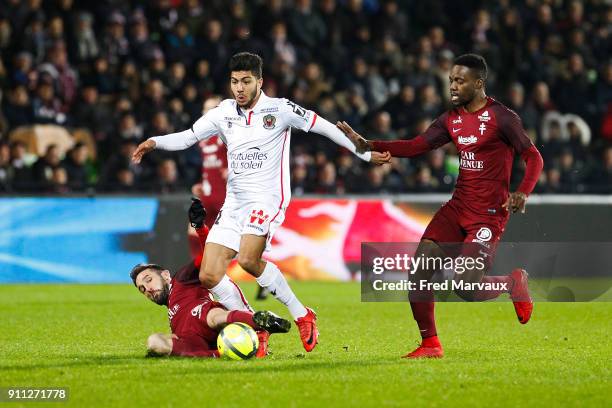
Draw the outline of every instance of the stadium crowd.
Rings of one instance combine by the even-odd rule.
[[[89,190],[117,192],[185,192],[200,176],[201,157],[197,147],[178,153],[155,153],[139,166],[128,160],[138,143],[148,137],[186,129],[201,115],[203,100],[215,94],[228,96],[226,64],[232,53],[252,50],[264,57],[264,90],[268,96],[284,96],[332,121],[345,120],[371,139],[411,138],[423,131],[448,105],[448,75],[454,56],[470,51],[484,55],[490,67],[488,93],[514,109],[545,158],[545,168],[536,193],[612,193],[612,55],[611,51],[612,7],[606,0],[495,1],[391,0],[231,0],[107,0],[85,1],[59,0],[0,0],[0,192],[39,192],[60,193]],[[295,194],[318,193],[450,192],[458,172],[458,158],[451,144],[417,159],[394,159],[391,166],[367,166],[323,137],[294,132],[292,150],[292,184]],[[71,131],[85,128],[94,144],[78,140],[67,148],[51,143],[38,153],[22,139],[12,137],[22,126],[58,125]],[[521,160],[516,160],[513,181],[521,180]]]

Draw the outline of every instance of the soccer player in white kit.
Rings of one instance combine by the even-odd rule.
[[[226,99],[195,122],[191,129],[163,136],[152,137],[139,145],[133,156],[133,161],[138,163],[145,154],[155,149],[170,150],[183,150],[213,135],[219,135],[227,146],[228,170],[227,190],[224,204],[208,236],[199,277],[203,286],[211,291],[228,310],[251,310],[240,289],[226,274],[229,263],[237,254],[239,266],[256,278],[257,282],[288,308],[298,327],[304,348],[308,352],[313,350],[319,340],[315,313],[300,302],[275,263],[261,259],[263,252],[269,245],[275,230],[282,224],[291,195],[289,169],[289,152],[291,128],[314,132],[325,136],[349,150],[365,161],[382,164],[390,160],[388,153],[369,152],[357,153],[355,146],[337,127],[324,119],[286,99],[268,97],[262,91],[262,59],[257,55],[245,52],[234,55],[229,63],[231,89],[234,99]]]

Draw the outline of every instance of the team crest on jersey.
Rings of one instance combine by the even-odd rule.
[[[276,117],[274,115],[268,114],[263,117],[263,127],[266,129],[273,129],[275,126],[276,121]]]
[[[485,111],[485,112],[478,116],[478,119],[483,122],[487,122],[492,118],[489,115],[488,110]]]

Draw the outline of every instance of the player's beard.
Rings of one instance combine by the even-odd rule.
[[[236,100],[238,104],[241,108],[248,109],[253,107],[251,106],[254,100],[257,96],[259,91],[260,90],[256,87],[254,91],[249,95],[247,101],[243,104],[238,103],[237,98]]]
[[[153,301],[159,305],[163,305],[167,306],[168,304],[169,292],[170,292],[168,283],[164,282],[161,291],[155,297]]]

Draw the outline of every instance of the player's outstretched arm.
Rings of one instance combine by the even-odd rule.
[[[318,117],[318,119],[312,126],[311,131],[322,135],[328,138],[337,144],[347,149],[363,160],[379,165],[390,162],[390,155],[377,152],[372,152],[367,146],[362,144],[358,145],[345,133],[324,118]]]
[[[385,159],[387,155],[395,157],[410,157],[419,155],[433,149],[422,136],[409,140],[382,141],[376,140],[368,140],[364,138],[358,133],[352,129],[352,127],[345,122],[338,122],[337,127],[351,140],[358,150],[363,149],[370,149],[374,155],[377,152],[384,152]]]
[[[190,129],[162,136],[157,136],[149,138],[138,146],[132,157],[133,163],[140,163],[144,155],[155,149],[171,151],[183,150],[188,148],[198,142],[206,139],[218,133],[215,123],[215,110],[213,109],[196,121]]]
[[[387,152],[394,157],[410,157],[417,156],[442,146],[452,140],[446,127],[447,112],[435,120],[424,133],[410,140],[381,141],[377,140],[367,140],[355,131],[345,122],[338,122],[337,127],[344,132],[347,136],[355,145],[359,149],[369,148],[373,152]]]

